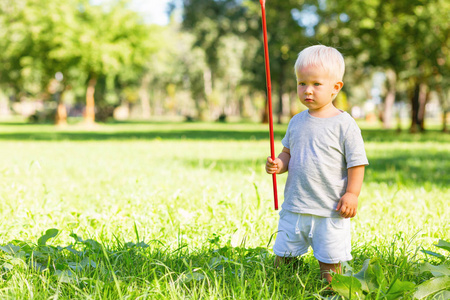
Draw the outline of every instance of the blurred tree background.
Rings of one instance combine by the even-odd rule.
[[[260,2],[255,0],[174,0],[168,4],[167,13],[171,16],[168,25],[152,25],[138,12],[130,8],[130,1],[120,0],[94,2],[87,0],[0,0],[0,115],[22,114],[34,122],[54,122],[65,125],[68,117],[81,118],[88,124],[98,121],[136,119],[145,120],[162,117],[190,120],[244,120],[267,121]],[[450,2],[445,0],[351,1],[268,0],[266,4],[274,104],[277,122],[283,123],[302,109],[296,98],[296,85],[293,66],[299,51],[310,45],[323,44],[337,47],[344,55],[347,66],[344,89],[336,100],[336,106],[352,113],[353,117],[381,121],[386,129],[394,127],[397,120],[409,120],[410,132],[425,131],[425,116],[439,120],[446,132],[450,105],[449,71]]]

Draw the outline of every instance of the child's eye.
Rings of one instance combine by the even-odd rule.
[[[301,82],[297,85],[304,86],[305,86],[305,83]]]
[[[320,86],[322,84],[318,83],[314,83],[315,86]]]

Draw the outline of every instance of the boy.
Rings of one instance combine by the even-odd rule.
[[[266,172],[280,174],[289,171],[285,189],[285,199],[281,209],[277,236],[273,249],[276,256],[276,265],[290,258],[306,254],[310,245],[319,263],[322,277],[331,282],[331,271],[340,272],[340,262],[351,260],[350,219],[356,215],[358,199],[364,176],[364,168],[368,163],[360,130],[352,117],[347,113],[337,109],[332,102],[343,86],[342,80],[345,68],[344,60],[340,52],[334,48],[318,45],[307,48],[300,52],[295,67],[297,82],[297,93],[300,100],[308,109],[296,115],[291,119],[285,136],[282,141],[284,148],[278,157],[273,161],[269,156],[266,163]]]

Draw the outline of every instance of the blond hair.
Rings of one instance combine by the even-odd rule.
[[[297,60],[295,64],[295,72],[297,77],[300,69],[307,66],[315,66],[323,68],[332,78],[337,80],[342,81],[345,70],[345,64],[344,59],[342,55],[338,50],[334,48],[321,45],[314,45],[316,46],[311,46],[304,49],[299,53]]]

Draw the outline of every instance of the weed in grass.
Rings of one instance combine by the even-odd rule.
[[[2,252],[0,258],[4,272],[3,279],[11,284],[19,274],[27,278],[40,277],[51,286],[56,283],[58,294],[77,292],[84,296],[93,295],[103,298],[122,298],[126,295],[144,293],[150,297],[158,295],[170,298],[218,297],[223,299],[227,294],[237,298],[250,297],[260,299],[281,298],[285,295],[304,298],[331,296],[328,285],[318,280],[319,276],[315,259],[307,256],[301,259],[295,259],[276,268],[273,265],[273,255],[265,248],[247,248],[226,246],[220,247],[218,235],[208,240],[209,247],[193,250],[184,244],[174,250],[165,247],[155,247],[142,241],[137,243],[117,241],[116,245],[110,245],[91,239],[84,240],[75,234],[69,234],[76,242],[65,247],[46,244],[60,232],[56,229],[49,229],[38,240],[36,245],[16,240],[0,248]],[[449,255],[442,260],[442,255],[431,255],[440,260],[441,264],[434,265],[427,261],[420,264],[405,257],[395,262],[401,262],[401,266],[382,257],[365,260],[360,271],[355,273],[348,264],[344,264],[344,274],[335,274],[331,285],[336,293],[347,298],[372,298],[395,299],[406,296],[420,299],[432,295],[445,296],[450,284],[450,268],[448,262]],[[436,246],[450,253],[449,243],[441,240]],[[27,295],[31,296],[42,287],[34,285]],[[52,289],[47,289],[46,296],[52,295]],[[16,295],[25,295],[21,289]],[[158,290],[154,294],[149,290]],[[161,290],[162,285],[167,289]]]
[[[333,275],[332,285],[333,289],[346,298],[372,298],[395,299],[401,298],[406,296],[419,299],[434,295],[438,298],[443,296],[448,297],[450,294],[450,266],[448,262],[449,255],[445,258],[443,263],[437,266],[433,265],[428,262],[419,263],[415,261],[409,261],[409,257],[404,255],[399,255],[394,263],[382,258],[369,259],[365,260],[361,270],[357,273],[353,273],[350,269],[345,275],[337,274]],[[450,243],[440,240],[436,247],[442,248],[450,253]],[[430,278],[426,273],[430,272],[434,277]],[[440,254],[435,256],[442,259]]]

